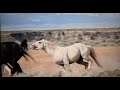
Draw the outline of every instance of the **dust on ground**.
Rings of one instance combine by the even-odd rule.
[[[59,67],[52,61],[52,59],[45,51],[41,50],[30,50],[29,53],[35,60],[37,62],[35,62],[31,59],[28,57],[26,57],[30,60],[28,61],[23,57],[20,59],[18,63],[19,63],[21,67],[24,72],[25,73],[18,74],[18,75],[16,74],[12,76],[13,77],[97,77],[97,74],[99,77],[99,73],[106,71],[109,71],[120,70],[120,46],[108,46],[104,47],[94,47],[96,53],[98,58],[98,60],[101,64],[104,67],[102,68],[98,67],[93,61],[92,67],[91,65],[92,70],[89,70],[89,71],[85,69],[84,65],[75,63],[71,64],[70,65],[72,69],[73,72],[72,73],[66,72],[61,72]],[[3,75],[3,77],[11,77],[6,74],[7,75]]]

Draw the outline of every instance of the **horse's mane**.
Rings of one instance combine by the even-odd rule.
[[[23,41],[22,40],[20,45],[24,50],[28,50],[28,46],[27,41],[25,38]]]
[[[55,48],[56,44],[55,46],[52,42],[45,40],[45,43],[46,47],[50,48],[48,49]]]
[[[53,43],[44,39],[44,43],[46,47],[50,49],[54,49],[60,46],[58,45],[56,45]]]

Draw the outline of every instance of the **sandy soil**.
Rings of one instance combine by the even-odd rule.
[[[31,50],[30,49],[29,54],[32,55],[36,62],[33,62],[28,56],[29,62],[23,57],[20,59],[18,63],[19,63],[21,67],[24,72],[24,73],[18,75],[16,74],[13,76],[11,77],[91,77],[95,76],[99,73],[103,71],[112,71],[116,69],[119,69],[120,71],[120,46],[108,46],[104,47],[94,47],[95,50],[98,57],[98,61],[100,62],[103,67],[103,68],[98,67],[95,63],[93,63],[91,68],[93,69],[89,71],[85,69],[84,65],[75,63],[69,65],[71,66],[73,72],[72,73],[66,72],[60,72],[60,68],[53,62],[51,57],[45,52],[42,50]],[[9,77],[6,73],[6,76],[4,73],[3,77]]]

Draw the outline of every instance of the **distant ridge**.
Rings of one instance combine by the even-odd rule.
[[[80,28],[67,29],[51,29],[37,30],[3,30],[5,31],[0,30],[3,32],[31,32],[44,31],[44,32],[47,31],[74,31],[72,30],[78,31],[76,30],[81,31],[85,31],[83,30],[87,31],[91,31],[102,30],[120,30],[120,27],[114,27],[112,28],[84,28],[78,29]]]

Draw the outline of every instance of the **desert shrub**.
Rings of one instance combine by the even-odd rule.
[[[115,41],[116,44],[120,44],[120,39],[118,39],[116,40]]]

